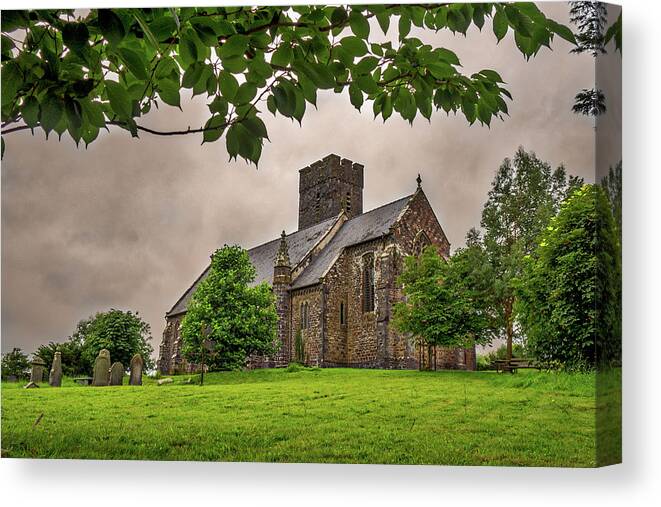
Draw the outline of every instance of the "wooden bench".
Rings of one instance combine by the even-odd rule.
[[[493,362],[497,372],[504,372],[515,373],[519,369],[541,369],[533,360],[526,358],[513,358],[508,361],[507,359],[498,359]]]

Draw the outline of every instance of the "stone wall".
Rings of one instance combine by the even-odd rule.
[[[320,285],[309,288],[300,289],[291,293],[291,335],[289,353],[292,360],[296,358],[295,349],[296,333],[300,331],[304,342],[305,354],[305,365],[318,366],[322,363],[321,337],[322,331],[322,291]],[[309,325],[307,329],[301,329],[301,304],[307,303],[309,311]]]

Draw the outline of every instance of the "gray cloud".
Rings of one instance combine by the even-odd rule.
[[[419,33],[420,38],[456,50],[467,73],[490,67],[500,72],[514,97],[508,118],[487,128],[467,125],[464,118],[435,113],[431,123],[418,119],[413,126],[393,116],[386,124],[373,120],[369,103],[360,114],[349,103],[347,95],[320,94],[318,109],[309,109],[301,127],[285,119],[264,115],[272,142],[266,144],[258,170],[241,162],[228,163],[223,141],[202,145],[198,136],[160,138],[146,135],[137,141],[121,130],[104,134],[88,149],[78,148],[67,138],[60,142],[24,132],[9,136],[2,170],[2,351],[17,345],[30,352],[40,343],[70,335],[77,321],[97,311],[113,307],[137,310],[151,323],[156,349],[163,329],[163,315],[205,266],[212,251],[224,243],[239,243],[247,247],[275,238],[283,228],[290,232],[297,227],[298,169],[332,152],[365,165],[365,210],[413,192],[417,172],[422,173],[424,188],[454,247],[460,246],[469,227],[478,225],[482,206],[496,167],[521,144],[555,166],[563,162],[570,172],[594,180],[594,133],[592,121],[570,113],[573,97],[578,89],[594,85],[594,60],[588,55],[568,55],[569,45],[560,39],[527,63],[509,36],[497,46],[489,26],[481,32],[472,27],[467,37]],[[203,100],[186,101],[184,112],[165,106],[145,119],[156,128],[203,124],[207,110]],[[567,22],[566,4],[548,4],[543,7],[553,18]]]

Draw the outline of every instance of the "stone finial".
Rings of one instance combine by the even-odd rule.
[[[291,265],[288,250],[288,248],[285,231],[283,230],[281,234],[280,246],[276,257],[275,266],[278,267],[290,267]]]
[[[422,181],[421,175],[418,173],[416,180],[417,184],[417,188],[420,189],[421,189],[421,185]]]

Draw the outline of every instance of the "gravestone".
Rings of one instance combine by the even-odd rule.
[[[30,378],[30,382],[38,384],[43,381],[45,367],[46,363],[39,357],[35,356],[32,362]]]
[[[23,387],[26,389],[35,388],[39,388],[38,384],[32,381],[31,381]]]
[[[132,358],[130,364],[130,374],[129,385],[142,385],[142,379],[143,361],[140,354],[135,354]]]
[[[157,381],[157,385],[161,385],[173,383],[173,379],[171,378],[165,378]]]
[[[124,372],[124,368],[121,362],[116,362],[112,364],[109,373],[109,385],[115,386],[122,385],[123,378]]]
[[[61,387],[62,377],[62,373],[61,352],[57,351],[54,355],[53,363],[50,371],[49,380],[49,385],[53,387]]]
[[[110,354],[107,349],[102,349],[95,361],[93,375],[92,386],[107,386],[109,382]]]

